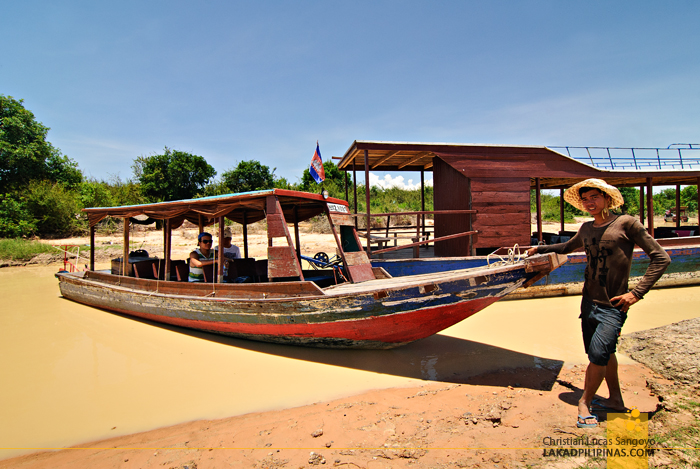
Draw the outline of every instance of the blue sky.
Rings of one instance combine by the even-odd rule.
[[[127,1],[117,2],[24,0],[4,3],[0,20],[0,94],[21,98],[38,119],[50,128],[49,141],[78,163],[87,176],[131,178],[134,157],[161,152],[164,146],[202,156],[221,173],[243,160],[257,159],[293,183],[309,164],[318,139],[324,160],[343,155],[354,140],[369,140],[540,145],[642,146],[663,147],[673,143],[700,143],[700,1],[685,1],[399,1]],[[389,180],[398,176],[419,181],[415,173],[389,174]]]

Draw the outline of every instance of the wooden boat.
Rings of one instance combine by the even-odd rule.
[[[347,202],[316,194],[275,189],[239,194],[136,206],[86,209],[91,227],[91,270],[82,272],[61,272],[57,274],[62,295],[66,298],[91,306],[163,323],[241,338],[270,342],[321,347],[390,348],[430,336],[472,315],[520,287],[531,285],[566,261],[566,257],[551,254],[475,268],[391,278],[382,268],[373,268],[361,245]],[[268,231],[268,259],[254,261],[258,266],[266,265],[266,271],[250,277],[250,283],[223,283],[223,252],[214,283],[177,282],[169,252],[170,230],[187,220],[199,223],[201,227],[219,222],[219,237],[223,238],[224,218],[243,224],[244,251],[247,258],[246,224],[266,219]],[[132,263],[120,263],[120,273],[94,271],[94,235],[96,223],[108,216],[125,218],[125,246],[128,246],[128,221],[138,215],[146,215],[155,220],[163,220],[166,244],[164,261],[149,259]],[[342,264],[340,269],[302,270],[298,222],[324,214],[328,219]],[[142,264],[163,266],[165,272],[152,279],[123,275],[132,272],[138,276]],[[292,240],[288,224],[294,224],[296,244]]]

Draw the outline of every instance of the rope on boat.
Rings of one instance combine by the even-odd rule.
[[[489,268],[493,266],[511,265],[520,262],[522,258],[518,244],[516,243],[513,248],[508,249],[508,255],[505,259],[494,251],[493,253],[487,255],[487,265]],[[492,254],[499,258],[499,260],[492,263],[491,258]]]

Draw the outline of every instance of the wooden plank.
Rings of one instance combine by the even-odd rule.
[[[267,221],[268,227],[267,229],[268,233],[268,238],[286,238],[287,234],[287,227],[284,219],[281,213],[268,213]]]
[[[271,278],[300,277],[300,271],[296,257],[293,250],[288,246],[268,246],[268,276]]]
[[[472,178],[471,183],[472,191],[479,192],[492,192],[496,191],[501,192],[520,192],[524,190],[529,190],[530,184],[530,178]]]
[[[527,192],[472,192],[472,199],[473,203],[489,203],[504,202],[508,203],[515,202],[525,202],[529,203],[530,199],[529,189]]]
[[[353,283],[358,283],[376,279],[370,263],[366,264],[348,265],[348,271]]]
[[[529,213],[513,213],[505,217],[501,214],[480,214],[478,218],[476,218],[473,224],[476,230],[480,227],[493,226],[511,226],[519,224],[525,225],[529,227],[530,221],[530,217]],[[528,227],[527,231],[529,231]]]
[[[197,296],[210,296],[228,298],[248,298],[252,299],[279,298],[302,296],[321,296],[326,295],[312,282],[301,281],[230,284],[213,284],[186,282],[167,282],[129,277],[121,277],[101,272],[90,272],[85,278],[105,284],[131,289],[168,295]]]
[[[355,265],[369,263],[369,259],[365,251],[358,251],[356,252],[345,252],[345,256],[346,260],[349,265]]]
[[[339,226],[354,226],[354,217],[348,214],[342,214],[330,212],[330,216],[334,225]]]

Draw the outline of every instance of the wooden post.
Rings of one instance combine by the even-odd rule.
[[[201,234],[204,230],[204,225],[203,218],[201,214],[198,214],[198,225],[199,233],[197,234]]]
[[[696,183],[697,194],[698,210],[697,214],[698,218],[697,225],[698,223],[698,232],[696,232],[696,235],[700,235],[700,177],[698,177]]]
[[[364,166],[365,172],[366,210],[366,233],[367,237],[366,248],[368,257],[371,258],[370,230],[370,185],[369,175],[368,150],[364,150]]]
[[[243,233],[244,253],[244,258],[248,258],[249,254],[248,249],[248,245],[247,224],[247,213],[245,210],[243,213],[243,222],[242,229]]]
[[[163,277],[168,282],[171,278],[170,271],[171,273],[171,255],[172,231],[171,226],[172,228],[171,220],[167,218],[164,222],[164,230],[165,234],[164,245],[164,258],[165,260]]]
[[[218,265],[216,275],[217,283],[224,283],[224,276],[223,272],[224,264],[224,249],[223,244],[225,224],[225,219],[222,215],[218,220],[219,227],[218,232],[218,244],[219,242],[218,259],[217,258]]]
[[[352,168],[353,174],[353,180],[354,202],[354,213],[356,216],[358,212],[357,195],[357,182],[356,169],[355,160],[353,156]],[[357,230],[358,224],[358,218],[354,216],[356,230]]]
[[[301,260],[300,242],[300,238],[298,218],[298,208],[296,205],[293,210],[294,220],[295,240],[297,257]]]
[[[536,208],[537,214],[536,214],[538,237],[538,241],[541,242],[543,241],[542,225],[541,206],[541,186],[539,178],[535,178],[536,194]]]
[[[95,235],[96,227],[94,226],[90,226],[90,270],[93,271],[95,270]]]
[[[564,189],[560,189],[560,227],[561,225],[560,234],[562,234],[565,230],[565,217],[564,202],[565,204],[564,197]]]
[[[421,179],[421,211],[425,211],[425,193],[424,174],[424,170],[422,169],[420,173]],[[425,236],[426,232],[425,219],[426,215],[424,214],[423,213],[421,217],[422,221],[422,226],[423,236]],[[428,246],[426,243],[425,247],[427,250]]]
[[[348,174],[347,170],[344,170],[344,178],[345,196],[345,200],[348,201],[349,201],[349,195],[348,178]]]
[[[679,229],[681,225],[680,201],[680,185],[676,185],[675,195],[676,209],[676,228]]]
[[[123,235],[123,251],[122,274],[124,276],[128,276],[128,267],[129,245],[129,226],[130,228],[129,218],[125,216],[124,220]]]
[[[653,196],[653,182],[651,177],[647,177],[646,179],[647,185],[646,183],[647,194],[646,192],[647,202],[647,209],[648,227],[648,231],[651,236],[654,237],[654,227]]]
[[[645,186],[641,185],[639,189],[640,190],[639,205],[639,210],[640,222],[643,226],[645,222]]]

